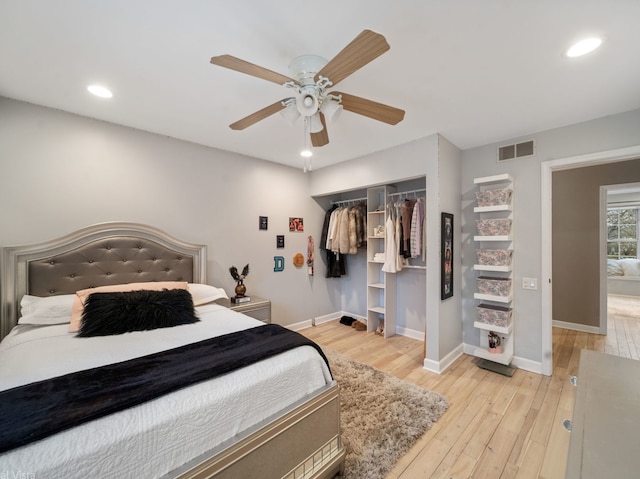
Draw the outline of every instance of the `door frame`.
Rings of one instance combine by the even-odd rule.
[[[551,376],[553,369],[552,331],[552,307],[553,303],[551,282],[552,278],[552,175],[554,171],[577,168],[632,159],[640,157],[640,145],[603,151],[541,162],[541,308],[542,316],[541,320],[542,332],[541,344],[542,348],[541,355],[541,370],[542,374]]]

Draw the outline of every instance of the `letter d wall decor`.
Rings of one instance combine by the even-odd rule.
[[[274,256],[274,272],[280,272],[284,270],[284,264],[285,264],[283,256]]]

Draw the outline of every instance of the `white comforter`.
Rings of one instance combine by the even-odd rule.
[[[312,347],[305,346],[281,354],[269,359],[218,378],[183,389],[149,402],[88,423],[0,455],[1,470],[10,474],[32,473],[37,477],[55,478],[120,477],[152,478],[162,476],[331,382],[330,374],[323,360]],[[263,323],[215,304],[197,308],[201,321],[195,324],[108,337],[78,338],[67,332],[68,325],[37,327],[16,327],[0,344],[0,391],[38,380],[138,357],[211,337],[262,325]]]

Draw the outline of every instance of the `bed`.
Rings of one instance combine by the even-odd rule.
[[[26,389],[88,373],[99,378],[112,378],[111,368],[129,371],[130,364],[162,357],[158,367],[165,367],[165,355],[188,349],[204,362],[231,338],[278,335],[284,337],[291,333],[276,325],[269,325],[206,300],[196,286],[206,284],[206,247],[179,240],[155,228],[136,223],[108,223],[91,226],[50,242],[2,248],[0,375],[0,389],[8,398]],[[0,453],[3,472],[31,474],[35,477],[105,477],[194,478],[330,478],[342,473],[345,453],[339,434],[339,390],[322,355],[307,343],[300,345],[212,378],[176,388],[143,402],[62,429]],[[77,291],[112,285],[160,282],[186,283],[192,295],[198,322],[123,334],[77,338],[68,324],[41,324],[31,318],[25,304],[64,303],[64,312]],[[176,363],[185,377],[195,374],[196,365]],[[164,374],[161,381],[183,380],[182,374]],[[19,401],[0,403],[1,410],[11,410]],[[92,301],[102,295],[88,294]],[[111,381],[101,379],[99,388]],[[44,394],[31,394],[41,401]],[[61,411],[60,422],[67,417]],[[54,410],[64,411],[62,404]]]

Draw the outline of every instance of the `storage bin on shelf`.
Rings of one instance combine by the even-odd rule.
[[[478,260],[478,264],[482,265],[493,266],[510,266],[513,254],[513,250],[507,249],[477,249],[476,252]]]
[[[512,219],[481,219],[476,221],[477,231],[480,236],[507,236],[511,233]]]
[[[512,281],[511,278],[503,278],[487,276],[480,276],[476,278],[477,282],[477,288],[479,293],[488,295],[506,297],[510,295],[511,291],[511,285]]]
[[[503,205],[511,205],[512,191],[510,188],[500,188],[498,189],[488,189],[476,192],[477,202],[479,207],[485,207]]]
[[[494,305],[483,303],[476,306],[477,316],[477,320],[482,323],[499,327],[508,327],[512,316],[512,308],[508,307]]]

